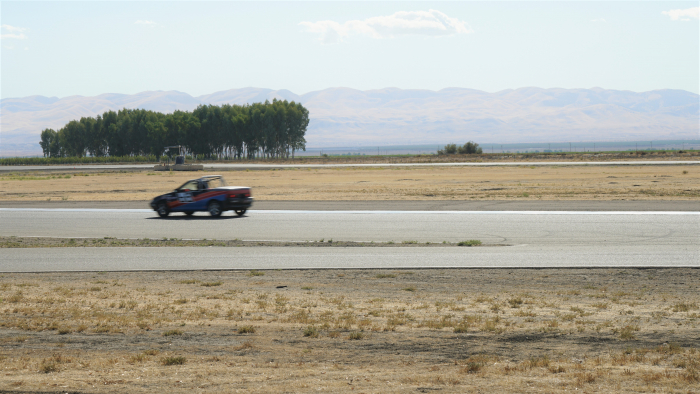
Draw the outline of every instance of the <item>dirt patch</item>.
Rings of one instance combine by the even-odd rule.
[[[371,200],[438,201],[508,201],[573,200],[581,201],[622,200],[652,201],[656,200],[689,201],[700,199],[700,167],[689,165],[667,166],[523,166],[516,167],[425,167],[298,169],[227,171],[219,172],[233,185],[244,185],[252,187],[254,196],[259,201],[277,200],[296,201],[367,201]],[[36,173],[5,173],[0,176],[0,202],[7,201],[148,201],[157,195],[173,190],[187,180],[200,176],[204,173],[180,173],[141,171],[132,172]]]
[[[700,389],[700,338],[698,334],[700,275],[694,269],[442,270],[346,270],[12,274],[0,276],[0,358],[3,368],[0,389],[33,392],[151,392],[166,389],[173,392],[449,392],[559,392],[581,390],[589,392],[694,392]]]
[[[392,242],[372,242],[338,241],[324,239],[312,241],[245,241],[237,239],[231,240],[183,239],[172,238],[152,239],[145,238],[139,239],[106,237],[102,238],[69,238],[0,236],[0,248],[24,248],[85,247],[258,247],[262,246],[271,247],[377,247],[472,247],[495,246],[508,246],[504,244],[492,244],[484,245],[478,240],[470,240],[454,243],[445,241],[437,243],[412,241]]]

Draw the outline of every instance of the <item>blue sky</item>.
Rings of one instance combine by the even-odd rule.
[[[437,90],[449,87],[473,88],[490,92],[525,86],[575,88],[601,88],[640,91],[669,88],[699,92],[700,46],[697,2],[587,2],[550,1],[534,2],[292,2],[25,2],[1,1],[0,10],[2,28],[0,84],[1,97],[95,95],[103,93],[131,94],[148,90],[178,90],[195,96],[233,88],[252,87],[287,89],[299,94],[331,87],[347,87],[364,90],[388,87]]]

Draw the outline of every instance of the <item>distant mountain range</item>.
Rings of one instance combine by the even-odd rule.
[[[437,91],[390,88],[364,91],[347,88],[331,88],[299,95],[287,90],[252,88],[233,89],[196,97],[177,91],[149,91],[132,95],[120,94],[104,94],[94,97],[72,96],[63,98],[36,96],[3,99],[0,103],[0,155],[27,155],[41,152],[38,144],[40,132],[46,128],[59,129],[71,120],[124,108],[140,108],[163,112],[178,110],[191,110],[202,104],[243,104],[278,99],[300,102],[310,111],[310,122],[307,134],[307,146],[312,147],[462,143],[468,140],[500,143],[558,141],[611,141],[653,139],[698,139],[700,135],[700,95],[681,90],[658,90],[639,93],[598,88],[588,89],[545,89],[530,87],[491,93],[472,89],[448,88]]]

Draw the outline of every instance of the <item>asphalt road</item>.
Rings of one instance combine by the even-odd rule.
[[[0,258],[0,272],[89,271],[261,269],[309,269],[332,268],[382,269],[441,268],[583,268],[606,267],[698,267],[698,247],[666,245],[645,247],[636,246],[573,246],[567,247],[526,245],[513,247],[439,248],[360,248],[316,248],[260,247],[224,248],[220,247],[198,248],[56,248],[34,249],[3,249]]]
[[[524,161],[510,162],[474,162],[452,163],[381,163],[341,164],[254,164],[218,163],[204,164],[204,170],[231,170],[289,168],[335,168],[358,167],[437,167],[482,166],[589,166],[607,166],[612,165],[616,166],[661,165],[700,165],[700,161],[696,160],[663,161],[645,160],[627,160],[625,161],[596,161],[528,162]],[[145,170],[154,168],[154,164],[105,164],[103,165],[62,165],[40,166],[31,165],[21,166],[0,166],[0,172],[37,171],[66,171],[77,170],[81,171],[94,170]]]
[[[452,211],[431,212],[411,211],[252,211],[242,219],[231,215],[215,220],[202,213],[190,218],[180,215],[162,219],[149,210],[76,210],[0,209],[0,236],[14,236],[153,238],[188,238],[262,240],[303,240],[386,241],[453,242],[477,238],[486,244],[509,245],[472,248],[313,248],[309,247],[179,248],[86,248],[0,249],[0,271],[185,269],[398,268],[439,267],[599,267],[603,266],[648,267],[700,267],[700,212],[535,212],[482,211],[476,212]]]
[[[384,241],[455,242],[471,239],[478,239],[485,243],[553,245],[557,246],[572,245],[661,245],[698,246],[700,242],[700,212],[577,212],[443,211],[435,212],[413,211],[251,211],[242,218],[227,212],[223,218],[214,219],[205,213],[198,213],[191,217],[176,213],[162,220],[151,210],[82,210],[0,209],[0,236],[87,237],[213,239],[271,240],[289,241],[331,239],[346,241]]]

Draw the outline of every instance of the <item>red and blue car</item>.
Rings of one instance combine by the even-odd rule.
[[[219,217],[224,211],[233,210],[239,216],[243,216],[253,203],[250,187],[228,186],[221,175],[210,175],[188,181],[172,192],[155,197],[150,203],[151,208],[161,217],[166,217],[172,212],[182,212],[189,216],[198,211],[208,211],[212,217]]]

